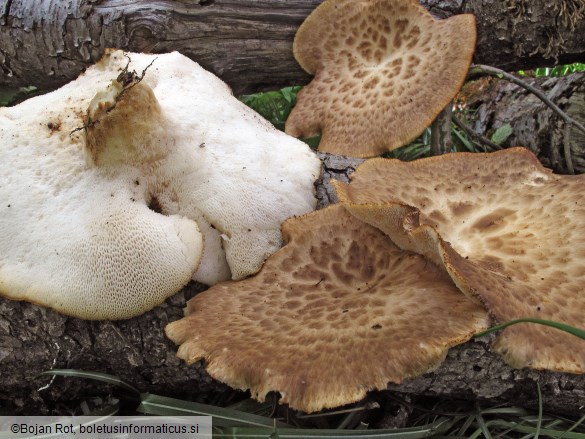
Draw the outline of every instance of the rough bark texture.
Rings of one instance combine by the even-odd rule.
[[[532,150],[539,158],[543,164],[559,173],[569,173],[564,153],[565,143],[570,147],[570,158],[577,173],[585,172],[585,134],[574,126],[570,130],[568,138],[565,131],[566,123],[534,95],[524,89],[505,80],[483,78],[466,85],[460,97],[469,109],[476,110],[467,114],[471,127],[478,133],[490,138],[496,129],[506,124],[510,124],[514,130],[502,146],[524,146]],[[585,124],[585,73],[578,73],[559,78],[523,78],[526,82],[543,90],[549,99],[555,103],[570,116],[582,124]]]
[[[79,407],[80,402],[97,395],[107,396],[111,390],[105,385],[77,378],[62,378],[36,377],[40,372],[53,368],[73,368],[111,373],[131,383],[142,391],[193,400],[208,401],[210,397],[224,391],[226,387],[214,381],[206,374],[202,365],[187,366],[175,358],[176,347],[165,338],[163,330],[166,324],[181,317],[185,301],[199,290],[196,285],[191,285],[156,309],[137,318],[118,322],[90,322],[67,317],[31,304],[0,299],[0,412],[27,414],[43,414],[55,411],[66,413]],[[585,376],[511,369],[499,357],[489,351],[487,341],[474,341],[452,349],[443,365],[436,371],[398,385],[390,385],[391,390],[409,393],[450,396],[470,399],[489,399],[493,402],[511,401],[516,405],[536,406],[536,382],[540,383],[546,409],[574,415],[585,402]],[[320,207],[336,200],[329,182],[333,178],[347,181],[348,176],[362,160],[323,155],[324,172],[317,186]]]
[[[0,84],[15,86],[34,85],[41,88],[55,88],[73,79],[88,65],[96,61],[107,47],[116,47],[134,51],[160,53],[177,50],[192,58],[230,84],[237,94],[308,82],[309,78],[293,59],[291,45],[296,30],[303,20],[323,0],[180,0],[125,2],[114,0],[0,0]],[[422,4],[440,17],[466,12],[475,14],[478,21],[478,43],[474,62],[488,64],[510,70],[581,60],[585,57],[585,5],[579,0],[559,0],[552,3],[546,0],[423,0]]]

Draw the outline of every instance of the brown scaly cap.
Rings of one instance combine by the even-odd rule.
[[[585,297],[582,292],[585,281],[585,203],[582,196],[585,176],[558,176],[541,166],[536,157],[526,149],[515,148],[490,154],[457,153],[406,163],[396,160],[374,159],[366,162],[353,174],[351,184],[335,183],[338,197],[356,217],[383,230],[400,247],[425,255],[436,263],[443,264],[459,288],[468,295],[479,299],[497,321],[502,322],[524,317],[532,317],[562,322],[585,329]],[[506,329],[493,346],[513,367],[529,367],[576,373],[585,373],[585,342],[560,331],[533,324],[521,324]]]
[[[294,55],[303,69],[316,76],[299,94],[298,101],[286,123],[286,132],[297,137],[310,137],[322,132],[319,151],[358,157],[373,156],[406,144],[418,136],[453,98],[463,83],[475,48],[476,34],[475,17],[469,14],[456,16],[443,20],[436,20],[415,0],[328,0],[315,9],[298,30],[293,45]]]
[[[189,302],[186,317],[167,326],[167,335],[180,346],[178,356],[190,363],[203,359],[208,363],[207,370],[215,378],[235,388],[251,390],[253,397],[263,400],[269,391],[279,391],[282,396],[281,402],[303,411],[310,412],[354,402],[363,398],[368,390],[385,389],[389,381],[397,383],[435,368],[441,363],[449,347],[464,342],[488,324],[487,315],[480,306],[466,298],[453,284],[447,275],[421,256],[400,250],[379,230],[356,219],[338,204],[323,210],[289,220],[282,226],[287,245],[268,259],[259,274],[243,281],[218,284]]]

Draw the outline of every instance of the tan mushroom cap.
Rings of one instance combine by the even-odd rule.
[[[487,315],[480,306],[466,298],[453,284],[449,277],[422,256],[400,250],[380,231],[354,218],[339,204],[284,222],[283,233],[287,245],[268,259],[260,272],[254,277],[238,282],[220,283],[188,302],[187,317],[167,326],[166,334],[180,346],[178,356],[190,363],[203,359],[208,362],[207,370],[215,378],[237,389],[250,389],[255,398],[263,400],[269,391],[279,391],[282,396],[281,402],[303,411],[312,412],[353,402],[363,398],[368,390],[385,389],[389,381],[397,383],[437,367],[444,358],[449,347],[467,341],[475,332],[487,327]]]
[[[585,182],[585,176],[558,176],[541,166],[536,157],[526,149],[516,148],[489,154],[457,153],[406,163],[395,160],[375,159],[365,162],[352,177],[351,185],[334,182],[339,198],[355,216],[383,230],[401,247],[425,255],[435,262],[443,264],[459,288],[469,296],[478,297],[492,315],[500,322],[526,317],[531,317],[563,322],[579,328],[585,328],[585,211],[582,193]],[[559,331],[532,324],[521,324],[506,329],[493,346],[513,367],[529,367],[576,373],[585,373],[585,341]]]
[[[453,98],[463,83],[474,51],[476,38],[475,17],[469,14],[456,16],[443,20],[436,20],[415,0],[328,0],[315,9],[298,30],[293,47],[296,59],[307,72],[315,75],[314,80],[299,93],[298,101],[286,123],[286,132],[297,137],[310,137],[322,132],[319,151],[358,157],[367,157],[400,147],[417,137]]]

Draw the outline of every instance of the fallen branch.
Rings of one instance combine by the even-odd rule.
[[[291,48],[295,32],[304,19],[323,0],[265,0],[163,1],[122,2],[109,0],[97,2],[71,0],[64,6],[61,0],[37,0],[31,8],[31,0],[6,1],[0,9],[0,83],[9,86],[23,86],[34,85],[41,88],[56,88],[73,79],[86,67],[99,59],[107,47],[114,47],[137,52],[162,53],[177,50],[193,59],[225,80],[239,94],[305,83],[311,78],[294,61]],[[509,2],[487,2],[482,0],[450,1],[423,0],[422,5],[441,18],[463,13],[472,13],[477,17],[478,35],[475,63],[492,65],[511,71],[583,60],[585,49],[582,36],[585,32],[585,22],[582,10],[565,11],[559,7],[565,2],[551,2],[544,0],[531,0],[529,10],[510,9]]]
[[[543,92],[517,77],[502,70],[494,67],[483,65],[473,65],[469,73],[469,77],[478,74],[487,74],[501,78],[503,78],[529,91],[535,95],[565,121],[568,126],[575,126],[585,134],[585,126],[568,115],[546,96]],[[564,153],[570,173],[575,174],[572,162],[570,151],[570,144],[565,140],[564,144]],[[569,138],[567,133],[566,138],[567,139]]]
[[[525,146],[536,154],[544,165],[558,173],[585,172],[585,133],[574,124],[567,124],[564,119],[547,104],[526,88],[504,78],[488,75],[469,82],[464,87],[458,98],[458,103],[465,109],[457,115],[465,122],[461,124],[455,123],[471,137],[486,146],[494,132],[504,125],[510,125],[511,133],[506,139],[491,147],[499,149],[514,146]],[[585,72],[559,77],[521,78],[523,82],[542,93],[566,115],[581,125],[585,124]]]
[[[105,321],[92,322],[71,318],[31,304],[0,299],[0,407],[4,412],[24,414],[71,413],[83,402],[97,396],[107,400],[113,391],[111,386],[78,378],[38,377],[39,373],[49,369],[78,369],[110,373],[130,383],[141,391],[209,403],[228,388],[209,377],[201,363],[189,367],[175,357],[176,347],[165,338],[163,330],[166,324],[182,317],[185,301],[201,290],[201,286],[191,285],[157,308],[137,318],[117,322]],[[580,410],[577,401],[585,401],[585,375],[577,375],[512,369],[489,350],[489,342],[483,339],[466,343],[451,350],[443,364],[435,371],[400,384],[391,384],[388,388],[398,392],[464,398],[469,400],[486,399],[493,402],[512,401],[517,405],[536,407],[538,381],[542,390],[545,408],[551,411],[574,414]],[[325,170],[317,187],[321,206],[335,200],[334,192],[328,182],[333,178],[345,181],[361,160],[321,154]]]

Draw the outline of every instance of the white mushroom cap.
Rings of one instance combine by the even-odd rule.
[[[0,111],[0,143],[2,147],[0,199],[0,293],[10,298],[35,302],[67,314],[85,318],[127,318],[141,313],[160,303],[188,282],[201,257],[202,239],[195,222],[178,216],[164,216],[147,209],[148,195],[143,177],[138,169],[124,166],[118,174],[107,174],[101,169],[88,165],[80,142],[71,142],[68,132],[81,122],[72,118],[57,119],[54,108],[59,100],[53,93],[26,102],[16,107]],[[66,91],[74,95],[78,90],[72,85]],[[49,125],[61,127],[53,132]],[[83,137],[79,134],[73,137],[78,140]]]
[[[175,213],[197,219],[201,229],[207,228],[206,222],[217,230],[215,240],[220,239],[233,279],[241,279],[258,271],[266,258],[282,246],[280,225],[287,218],[309,212],[315,208],[314,183],[320,172],[321,162],[306,144],[279,131],[255,112],[235,98],[225,83],[178,53],[161,56],[150,68],[142,81],[152,87],[177,145],[177,152],[169,156],[157,172],[160,176],[156,183],[157,198],[165,213]],[[132,68],[139,72],[153,60],[153,55],[131,54]],[[114,52],[110,58],[111,69],[123,67],[126,61],[121,52]],[[204,260],[208,257],[215,258],[217,254],[208,255],[204,252]],[[224,281],[214,273],[209,275]]]
[[[122,51],[112,51],[73,82],[55,92],[32,99],[12,108],[0,109],[0,171],[3,175],[0,191],[0,293],[14,299],[30,300],[82,318],[126,318],[150,309],[183,286],[195,272],[196,279],[210,284],[229,277],[240,278],[258,270],[266,257],[281,246],[280,224],[286,218],[312,210],[315,205],[313,182],[319,173],[320,161],[304,144],[279,132],[232,96],[226,84],[180,54],[156,55],[127,54],[131,61],[129,69],[141,73],[148,67],[143,79],[126,88],[110,84],[126,68],[128,60]],[[87,124],[87,130],[72,131]],[[91,112],[85,116],[93,99]],[[147,206],[157,206],[156,213]]]

